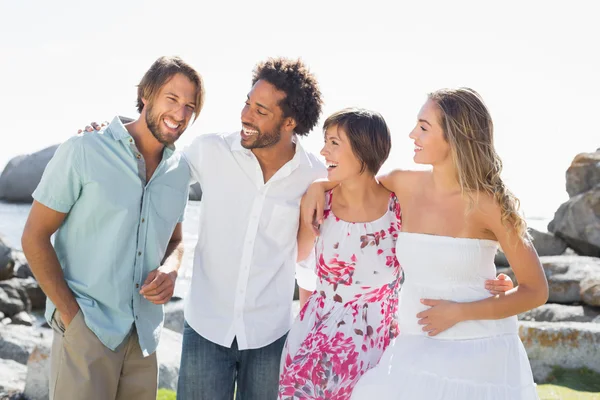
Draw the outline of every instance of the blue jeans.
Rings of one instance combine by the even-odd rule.
[[[236,400],[276,400],[278,396],[278,386],[281,355],[287,334],[271,344],[259,349],[239,350],[236,339],[230,348],[218,345],[202,337],[185,322],[184,326],[182,352],[177,392],[177,400],[233,400],[235,385],[237,381],[237,389]]]

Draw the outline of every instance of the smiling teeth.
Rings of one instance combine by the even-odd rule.
[[[337,167],[338,165],[339,164],[331,163],[327,163],[327,167],[329,168],[333,167]]]
[[[423,150],[423,147],[422,147],[415,145],[415,149],[418,150]]]
[[[254,130],[250,130],[244,127],[243,126],[243,130],[245,134],[245,135],[249,136],[253,135],[258,134],[258,131]]]
[[[175,129],[179,127],[179,124],[173,123],[165,119],[164,121],[167,126],[168,127],[172,129]]]

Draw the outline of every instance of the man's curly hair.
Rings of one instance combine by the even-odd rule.
[[[275,86],[279,90],[285,92],[286,96],[279,104],[283,111],[284,117],[292,117],[296,122],[295,134],[306,136],[315,126],[320,116],[323,102],[316,78],[308,69],[300,59],[295,60],[283,58],[270,58],[266,61],[259,63],[255,68],[252,82],[253,86],[258,80],[264,80]]]

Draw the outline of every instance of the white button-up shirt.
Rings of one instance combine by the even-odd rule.
[[[207,134],[199,136],[183,153],[191,167],[193,180],[200,183],[202,195],[198,241],[195,252],[191,285],[186,298],[185,317],[189,325],[204,338],[228,348],[236,337],[240,350],[259,348],[270,344],[281,337],[290,329],[292,321],[292,306],[297,250],[297,232],[299,224],[299,205],[302,196],[312,181],[326,176],[326,168],[314,155],[306,152],[297,141],[294,157],[287,163],[265,184],[259,162],[252,152],[242,147],[240,134]]]

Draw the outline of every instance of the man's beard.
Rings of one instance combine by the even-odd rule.
[[[251,143],[244,143],[244,141],[241,142],[242,146],[247,149],[256,149],[270,147],[278,143],[281,139],[281,129],[283,125],[284,121],[283,120],[270,132],[260,132],[258,128],[249,124],[242,124],[247,128],[258,131],[259,133],[255,135],[255,140]]]
[[[181,127],[178,131],[175,139],[171,140],[168,134],[162,133],[159,126],[161,117],[153,114],[153,110],[152,105],[148,104],[145,118],[147,126],[150,131],[157,141],[165,146],[169,146],[173,145],[176,140],[181,136]]]

